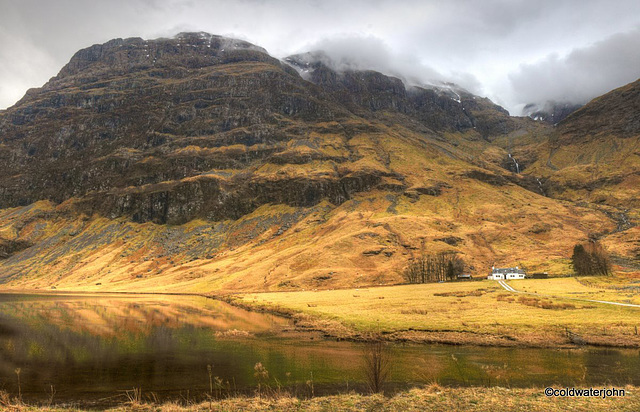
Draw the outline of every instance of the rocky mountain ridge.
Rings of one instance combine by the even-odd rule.
[[[517,259],[533,267],[567,270],[567,254],[575,241],[615,231],[617,199],[610,195],[594,209],[583,195],[565,190],[569,186],[556,178],[556,160],[545,163],[550,148],[580,110],[555,129],[531,119],[510,117],[500,106],[452,86],[406,87],[401,80],[372,71],[335,71],[321,61],[293,55],[281,62],[256,45],[203,33],[183,33],[170,40],[117,39],[79,51],[56,77],[39,89],[31,89],[19,103],[0,114],[0,165],[6,172],[0,179],[0,265],[3,281],[20,286],[123,290],[134,286],[151,290],[282,289],[399,282],[402,267],[422,249],[455,251],[463,255],[474,272],[496,261]],[[618,253],[632,257],[632,248],[624,247]],[[635,223],[635,211],[624,216]],[[440,239],[458,239],[453,245]]]
[[[554,125],[559,123],[572,113],[582,107],[584,105],[567,102],[546,101],[542,106],[534,103],[527,104],[522,111],[522,115],[527,116],[535,120],[545,122]]]

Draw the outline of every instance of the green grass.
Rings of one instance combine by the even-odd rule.
[[[606,277],[562,278],[557,279],[513,281],[510,282],[511,286],[518,290],[529,292],[535,292],[561,298],[595,300],[610,301],[614,302],[636,304],[640,305],[640,296],[637,291],[640,290],[640,283],[630,283],[629,280],[618,276],[610,276]]]
[[[351,336],[380,331],[393,338],[407,338],[426,339],[414,335],[418,333],[437,335],[436,341],[455,343],[501,344],[543,346],[568,344],[567,330],[582,335],[588,343],[618,346],[640,346],[640,338],[634,333],[640,321],[640,309],[615,306],[569,299],[579,297],[598,300],[626,301],[628,295],[617,291],[586,287],[571,278],[509,282],[518,290],[541,293],[549,296],[533,297],[506,292],[495,281],[443,283],[338,290],[244,294],[236,300],[244,305],[292,313],[310,326],[322,329],[331,334],[341,335],[340,327],[350,331]],[[495,337],[506,338],[507,342],[491,343]]]

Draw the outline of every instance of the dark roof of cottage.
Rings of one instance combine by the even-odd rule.
[[[523,269],[515,268],[493,268],[493,269],[492,273],[497,274],[497,273],[504,274],[511,273],[526,274],[526,273]]]

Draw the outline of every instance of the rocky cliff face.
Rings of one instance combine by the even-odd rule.
[[[476,129],[486,139],[506,134],[522,127],[518,121],[510,117],[506,110],[487,99],[475,96],[463,89],[452,84],[443,83],[439,85],[407,86],[398,78],[390,77],[376,71],[349,71],[339,72],[331,68],[327,56],[320,52],[311,52],[287,57],[285,61],[298,70],[302,77],[319,86],[351,111],[360,115],[367,116],[380,111],[392,111],[406,116],[437,132],[452,131],[463,132],[470,129]]]
[[[139,39],[115,40],[79,51],[55,78],[39,89],[34,89],[0,118],[0,131],[5,149],[0,158],[1,166],[6,172],[0,182],[0,207],[23,205],[46,199],[58,203],[80,197],[79,208],[88,213],[97,211],[109,216],[129,216],[138,221],[183,223],[197,217],[216,220],[237,218],[266,203],[282,203],[294,206],[310,206],[325,198],[338,205],[354,193],[376,187],[383,177],[396,179],[400,186],[404,177],[380,164],[375,168],[352,167],[355,162],[368,156],[347,143],[348,137],[364,132],[379,133],[381,128],[371,123],[382,112],[391,113],[399,125],[411,121],[428,133],[477,129],[486,140],[518,128],[503,109],[468,93],[448,95],[427,88],[406,89],[400,80],[374,72],[338,73],[318,63],[311,80],[316,86],[302,79],[292,68],[269,56],[263,49],[245,42],[199,33],[185,33],[174,38],[149,41]],[[328,168],[319,173],[310,169],[301,176],[284,173],[259,173],[265,165],[309,164],[322,161]],[[340,135],[339,141],[327,146],[321,135]]]
[[[280,62],[253,44],[203,33],[183,33],[169,40],[118,39],[79,51],[63,69],[43,87],[30,90],[20,102],[0,114],[0,252],[3,280],[38,288],[53,283],[69,287],[106,287],[123,290],[135,283],[147,289],[168,288],[173,290],[268,289],[341,286],[399,281],[400,268],[424,245],[462,252],[471,265],[480,268],[501,259],[513,259],[516,243],[518,259],[540,265],[549,254],[561,257],[574,245],[551,242],[557,232],[576,241],[595,231],[606,233],[614,226],[610,216],[587,207],[559,204],[544,195],[561,193],[551,175],[539,167],[548,147],[549,126],[524,118],[514,118],[494,103],[449,84],[407,87],[399,79],[372,71],[337,71],[313,55],[292,56]],[[529,214],[548,220],[545,231],[529,231]],[[437,240],[452,237],[460,240],[453,245]],[[509,225],[509,240],[500,236]]]
[[[180,181],[213,170],[225,171],[217,176],[209,176],[197,185],[208,194],[212,185],[239,186],[257,184],[251,173],[252,167],[285,150],[288,144],[311,133],[311,124],[349,116],[344,109],[323,100],[319,91],[311,88],[287,66],[268,56],[264,50],[244,42],[201,34],[185,34],[169,40],[144,41],[140,39],[116,40],[79,51],[59,74],[42,88],[32,90],[0,119],[0,133],[3,137],[2,167],[7,173],[3,176],[1,206],[25,205],[44,198],[57,202],[93,193],[103,193],[128,199],[114,205],[113,213],[138,207],[122,205],[155,196],[160,182],[169,182],[173,188],[193,187],[192,183]],[[299,202],[296,194],[282,196],[283,201],[293,203]],[[164,220],[153,208],[148,217],[160,221]],[[219,211],[218,215],[225,217],[238,213]],[[163,194],[150,202],[163,202]],[[126,190],[136,187],[137,196]]]

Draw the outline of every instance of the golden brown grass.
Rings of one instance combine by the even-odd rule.
[[[578,277],[550,279],[529,279],[522,281],[515,280],[510,282],[511,286],[518,290],[528,292],[533,292],[554,297],[576,299],[610,301],[622,303],[636,304],[640,304],[640,294],[637,293],[640,289],[640,284],[637,278],[628,276],[607,276],[605,277],[586,277],[582,278]]]
[[[459,134],[451,137],[462,145],[457,148],[435,141],[424,147],[422,137],[407,129],[379,124],[377,133],[357,133],[347,142],[319,126],[309,138],[324,156],[342,156],[353,152],[359,160],[340,164],[338,173],[346,175],[375,170],[390,175],[385,178],[389,185],[398,184],[395,174],[404,176],[406,189],[442,187],[439,196],[423,195],[404,196],[402,192],[376,190],[355,194],[341,205],[322,202],[305,216],[280,233],[280,223],[253,232],[259,219],[272,219],[303,210],[288,206],[266,204],[238,220],[225,222],[225,233],[217,238],[210,229],[218,223],[196,220],[176,228],[188,233],[180,244],[186,246],[185,252],[171,254],[160,239],[175,228],[149,223],[139,224],[123,219],[71,215],[73,199],[58,206],[43,201],[24,208],[0,210],[0,236],[8,239],[23,238],[43,247],[23,258],[0,261],[0,273],[20,272],[20,276],[10,280],[10,287],[66,290],[183,292],[308,290],[394,284],[402,281],[400,273],[410,259],[420,253],[422,247],[433,253],[446,250],[458,251],[469,265],[475,267],[474,276],[484,276],[492,265],[526,265],[530,271],[546,271],[556,275],[570,273],[569,257],[574,244],[585,240],[590,233],[605,233],[615,229],[615,224],[599,211],[548,198],[513,184],[497,186],[466,176],[471,167],[469,154],[484,150],[482,142]],[[265,163],[255,176],[277,180],[279,176],[334,175],[338,167],[331,160],[315,160],[304,164],[285,164]],[[606,246],[624,256],[634,256],[632,238],[619,235]],[[190,246],[219,242],[219,249],[195,257],[189,256]],[[118,236],[97,247],[105,233],[126,230],[127,236]],[[58,257],[61,250],[78,238],[89,239]],[[211,149],[189,146],[183,149],[190,155]],[[441,240],[450,237],[460,238],[458,245],[449,245]],[[306,153],[305,145],[289,149]],[[496,159],[507,155],[497,148]],[[55,238],[62,233],[70,233],[67,237]],[[538,222],[546,222],[541,231]]]
[[[160,405],[144,404],[135,405],[135,409],[129,405],[108,409],[112,412],[123,412],[132,410],[166,412],[225,411],[360,411],[366,410],[385,411],[454,411],[463,410],[472,412],[479,411],[519,411],[544,412],[554,410],[568,410],[581,412],[605,410],[615,412],[640,410],[640,400],[637,387],[628,386],[623,388],[626,396],[613,398],[549,398],[545,396],[543,388],[510,389],[498,387],[488,388],[471,387],[467,388],[448,388],[435,385],[431,385],[424,388],[418,388],[399,393],[391,397],[379,395],[361,395],[352,393],[306,399],[301,399],[285,396],[273,398],[233,398],[213,401],[211,405],[207,402],[201,404],[184,406],[176,403],[168,403]],[[40,408],[23,406],[15,408],[16,411],[36,411],[67,412],[85,410],[81,408]]]
[[[319,329],[332,336],[356,339],[369,332],[379,330],[390,340],[412,340],[422,342],[435,342],[514,346],[561,346],[571,344],[568,333],[577,334],[587,343],[615,346],[640,346],[640,337],[636,332],[639,321],[640,308],[622,307],[578,300],[602,298],[619,302],[628,299],[625,293],[607,289],[588,288],[572,278],[512,281],[511,285],[519,290],[544,294],[539,296],[508,293],[493,281],[445,283],[321,291],[266,293],[246,294],[232,298],[237,304],[289,314],[295,319],[300,329]]]

